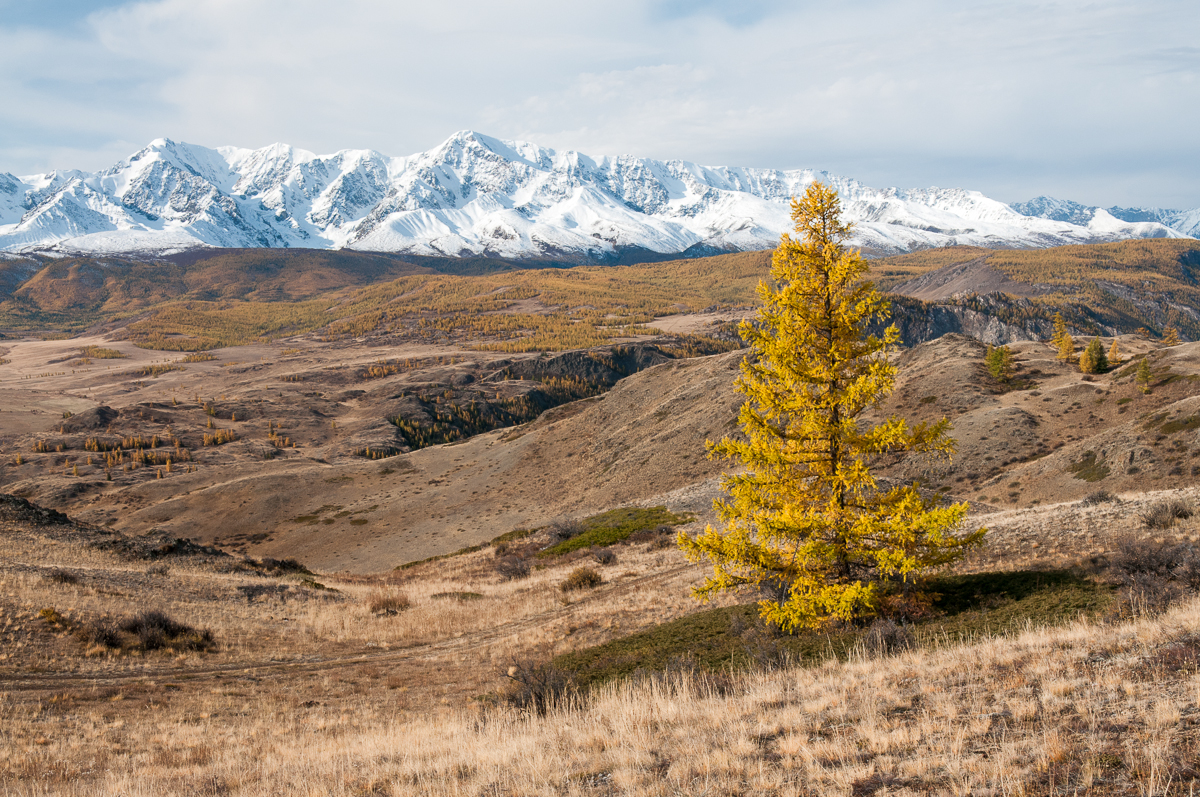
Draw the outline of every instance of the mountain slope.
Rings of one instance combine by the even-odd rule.
[[[20,178],[0,173],[0,251],[51,249],[75,253],[161,253],[200,247],[283,247],[338,248],[431,255],[537,258],[574,262],[615,260],[628,251],[699,254],[770,248],[790,225],[787,202],[817,178],[837,187],[849,218],[858,224],[858,244],[880,255],[948,245],[1036,247],[1137,238],[1184,237],[1196,233],[1200,211],[1130,211],[1121,215],[1050,200],[1013,207],[964,189],[876,189],[827,172],[719,167],[621,156],[597,158],[464,131],[429,151],[398,159],[368,150],[346,150],[323,157],[278,143],[258,150],[202,147],[160,139],[109,169],[91,174],[71,170]]]

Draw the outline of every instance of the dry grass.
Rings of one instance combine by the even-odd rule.
[[[334,795],[783,794],[975,794],[1187,794],[1194,777],[1200,677],[1196,674],[1200,605],[1191,604],[1159,618],[1115,626],[1081,624],[937,650],[740,676],[717,683],[686,676],[611,685],[584,704],[558,707],[543,717],[505,709],[472,708],[410,713],[401,692],[346,693],[347,672],[332,672],[299,688],[281,684],[257,688],[241,683],[156,698],[136,689],[64,691],[35,706],[8,696],[0,702],[0,768],[11,794],[330,794]],[[384,681],[384,672],[359,671],[357,681]]]
[[[510,664],[593,645],[696,610],[688,591],[700,572],[651,540],[622,545],[610,567],[583,550],[535,562],[526,579],[504,580],[492,548],[416,566],[384,577],[316,576],[297,574],[267,578],[187,563],[130,562],[32,530],[6,536],[0,559],[0,794],[242,795],[843,794],[1189,794],[1200,726],[1200,603],[1123,624],[1083,624],[877,658],[864,651],[847,662],[707,676],[686,672],[614,683],[539,716],[499,701]],[[212,631],[217,647],[212,651],[108,649],[78,639],[68,623],[157,610],[184,624]],[[584,563],[604,576],[596,588],[563,593],[559,585]],[[409,605],[392,615],[372,608],[404,597]],[[52,625],[38,615],[51,606],[67,623]],[[1137,507],[1127,499],[1123,517],[1133,522]]]

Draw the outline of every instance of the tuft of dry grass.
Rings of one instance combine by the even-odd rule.
[[[1191,507],[1187,502],[1180,499],[1175,499],[1154,503],[1142,512],[1140,518],[1144,527],[1150,529],[1167,529],[1174,525],[1178,520],[1191,518],[1193,514]]]
[[[560,589],[563,593],[587,589],[593,589],[603,583],[603,577],[592,568],[582,567],[574,570],[568,576],[560,585]]]
[[[391,590],[380,590],[370,596],[367,603],[368,608],[371,613],[377,615],[395,615],[411,607],[411,601],[407,593]]]

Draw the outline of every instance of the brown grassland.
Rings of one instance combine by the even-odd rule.
[[[897,352],[897,388],[878,410],[924,422],[950,417],[959,449],[950,464],[890,455],[877,472],[971,504],[968,524],[989,528],[985,548],[929,583],[935,610],[913,623],[786,638],[756,623],[752,593],[698,605],[690,592],[705,573],[682,557],[673,539],[709,523],[724,463],[704,459],[704,441],[732,432],[740,397],[731,388],[743,352],[731,350],[729,324],[750,311],[765,252],[629,267],[523,270],[506,263],[464,263],[456,274],[431,261],[233,253],[196,262],[175,260],[161,294],[146,294],[132,316],[114,310],[151,272],[136,264],[59,263],[0,305],[6,327],[64,326],[74,316],[96,325],[85,335],[7,333],[0,377],[0,793],[18,795],[1030,795],[1193,795],[1200,759],[1200,342],[1163,347],[1154,335],[1103,336],[1125,359],[1105,374],[1085,375],[1040,341],[1016,341],[1011,380],[989,377],[980,342],[952,334]],[[1194,242],[1161,241],[1025,252],[947,249],[876,261],[873,273],[891,287],[968,263],[1047,291],[1007,306],[1012,318],[1074,302],[1142,324],[1161,319],[1146,296],[1169,295],[1190,306]],[[1100,280],[1144,291],[1119,306],[1080,286],[1099,274]],[[1143,358],[1151,380],[1135,381]]]
[[[1193,787],[1200,726],[1200,605],[1187,600],[1163,614],[1136,611],[1123,619],[1088,613],[1045,627],[1035,616],[1002,632],[928,638],[916,648],[887,653],[856,644],[844,655],[700,669],[684,660],[667,669],[601,683],[585,693],[566,694],[542,713],[507,704],[512,668],[697,614],[687,590],[700,573],[657,537],[615,545],[597,588],[564,594],[559,585],[590,555],[548,561],[525,578],[506,579],[497,566],[500,544],[379,577],[280,575],[207,554],[113,546],[111,533],[9,513],[3,525],[4,556],[0,563],[0,640],[0,782],[10,794],[387,795],[734,794],[1183,794]],[[212,632],[216,646],[207,650],[98,645],[89,634],[102,618],[127,617],[149,609]],[[1154,497],[1128,496],[1109,532],[1087,540],[1088,552],[1109,552]],[[1185,520],[1164,533],[1171,540],[1196,540],[1200,525]],[[1035,547],[1004,564],[1017,569],[1047,566]],[[1014,518],[990,518],[1000,538],[1016,532]],[[1047,509],[1065,520],[1084,510],[1066,505]]]

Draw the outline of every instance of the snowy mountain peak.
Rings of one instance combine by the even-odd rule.
[[[161,138],[108,169],[95,173],[65,171],[22,177],[0,173],[0,252],[54,248],[74,252],[156,252],[202,246],[351,248],[435,255],[473,255],[605,261],[632,247],[667,254],[771,248],[790,225],[788,202],[816,179],[829,183],[839,190],[847,216],[857,224],[857,243],[872,253],[892,253],[953,244],[1029,247],[1147,237],[1179,237],[1200,234],[1200,210],[1102,209],[1045,197],[1009,206],[968,189],[874,189],[852,179],[820,171],[709,167],[681,160],[662,161],[625,155],[597,157],[461,130],[427,152],[396,158],[370,150],[345,150],[322,156],[279,143],[256,149],[203,147]]]

